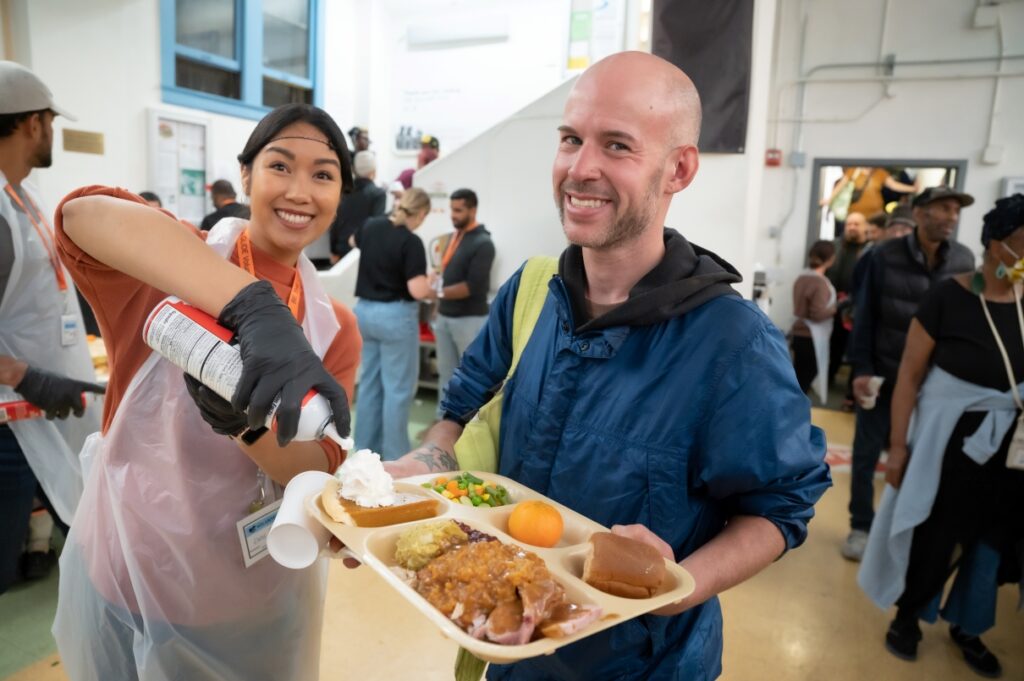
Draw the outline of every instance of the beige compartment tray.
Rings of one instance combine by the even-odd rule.
[[[588,551],[587,541],[592,532],[607,531],[605,527],[512,480],[496,474],[473,472],[476,476],[494,484],[504,485],[513,503],[499,508],[481,508],[455,503],[420,485],[438,478],[438,473],[402,479],[395,482],[396,491],[439,499],[439,515],[435,518],[378,528],[361,528],[335,522],[323,511],[318,494],[309,496],[306,503],[307,511],[368,565],[440,629],[444,635],[480,658],[494,663],[508,663],[553,652],[559,648],[640,615],[681,600],[693,592],[695,584],[691,575],[676,563],[666,560],[666,578],[658,593],[647,599],[620,598],[595,589],[581,580],[583,564]],[[599,605],[603,612],[601,618],[574,634],[561,638],[542,638],[523,645],[504,645],[475,639],[433,606],[389,568],[396,565],[394,554],[398,536],[413,524],[433,522],[440,518],[455,519],[501,540],[525,548],[543,559],[552,575],[564,588],[568,598],[578,604]],[[564,520],[564,532],[561,542],[553,548],[536,547],[514,540],[507,532],[507,521],[516,503],[531,499],[543,500],[558,508]]]

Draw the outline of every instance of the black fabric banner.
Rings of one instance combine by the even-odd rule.
[[[652,52],[683,69],[695,83],[702,102],[703,116],[699,148],[703,152],[744,153],[749,103],[753,23],[753,0],[653,0]]]

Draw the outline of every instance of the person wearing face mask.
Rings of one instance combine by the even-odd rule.
[[[883,242],[873,249],[860,285],[854,296],[854,324],[847,353],[851,363],[856,414],[851,473],[850,532],[840,551],[845,559],[856,561],[861,559],[874,515],[874,473],[881,451],[888,441],[892,392],[908,328],[920,301],[933,285],[950,277],[974,270],[974,256],[968,248],[952,239],[961,208],[973,204],[974,198],[945,186],[929,187],[914,199],[912,216],[916,227],[908,236]],[[879,390],[872,390],[872,377],[880,377],[883,381]]]
[[[57,248],[96,313],[111,364],[101,435],[87,442],[81,456],[90,470],[81,504],[61,559],[59,600],[53,631],[65,669],[74,681],[114,679],[216,681],[248,681],[317,678],[325,569],[293,571],[265,558],[255,562],[240,544],[238,523],[269,502],[293,476],[306,470],[335,471],[344,454],[334,442],[294,441],[300,404],[311,388],[329,400],[337,432],[346,437],[349,427],[347,396],[353,389],[361,339],[352,312],[328,298],[302,249],[328,230],[344,192],[352,187],[351,163],[342,132],[326,112],[302,103],[277,107],[257,124],[239,157],[243,189],[250,199],[251,219],[226,218],[204,233],[120,189],[87,186],[69,194],[56,211]],[[146,346],[141,333],[149,313],[168,295],[176,295],[214,317],[237,336],[243,368],[233,402],[222,399]],[[280,397],[275,435],[263,427],[274,397]]]
[[[428,280],[425,250],[422,241],[415,233],[430,211],[430,198],[423,189],[411,188],[404,192],[391,216],[371,218],[352,236],[353,245],[360,249],[356,290],[357,302],[355,310],[363,340],[359,393],[356,409],[355,445],[357,449],[370,449],[386,460],[395,459],[409,451],[408,420],[419,374],[419,301],[433,299],[435,293]]]
[[[997,562],[985,557],[1012,554],[1024,539],[1024,425],[1018,420],[1024,410],[1024,306],[1021,301],[1024,286],[1024,194],[1001,199],[984,217],[982,266],[977,272],[958,275],[935,285],[925,297],[911,322],[892,400],[892,425],[885,491],[860,572],[861,584],[882,608],[896,603],[898,610],[886,636],[886,648],[903,659],[915,659],[921,634],[917,619],[935,620],[930,603],[938,598],[954,566],[959,565],[957,580],[942,615],[951,622],[950,635],[973,670],[992,679],[1001,673],[1000,663],[978,636],[994,624]],[[960,547],[962,558],[954,562],[955,548]]]

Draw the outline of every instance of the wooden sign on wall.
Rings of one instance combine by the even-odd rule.
[[[104,155],[104,135],[101,133],[76,130],[64,128],[62,131],[63,135],[63,149],[66,151]]]

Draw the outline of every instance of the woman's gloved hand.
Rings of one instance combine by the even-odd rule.
[[[20,382],[14,389],[30,403],[44,410],[47,419],[64,419],[72,413],[78,418],[84,414],[85,406],[82,392],[105,394],[105,388],[100,385],[71,378],[29,366]]]
[[[232,405],[206,386],[188,374],[184,374],[185,383],[188,391],[199,410],[201,416],[212,428],[216,433],[232,437],[238,436],[247,429],[247,418],[245,413],[235,410]]]
[[[264,426],[275,399],[279,394],[281,401],[276,413],[276,430],[279,446],[285,446],[296,434],[302,401],[309,390],[314,389],[330,402],[335,426],[340,436],[347,437],[350,431],[350,417],[347,397],[343,389],[326,369],[307,341],[301,328],[269,282],[259,281],[246,286],[223,308],[219,318],[220,323],[236,332],[243,362],[242,376],[231,403],[235,411],[246,411],[249,428],[255,429]]]

